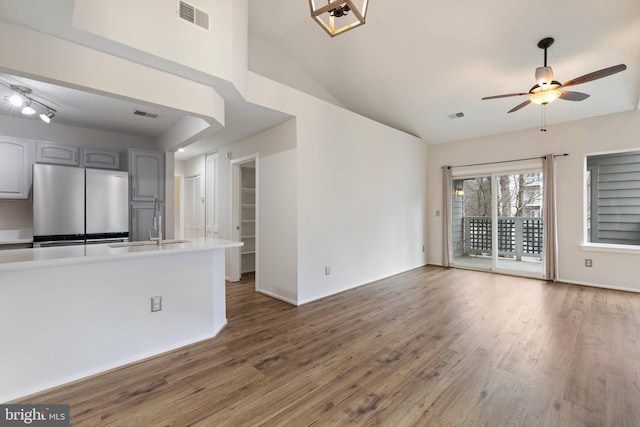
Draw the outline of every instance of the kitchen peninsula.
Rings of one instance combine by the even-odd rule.
[[[107,244],[85,245],[0,251],[0,367],[0,402],[4,402],[215,336],[226,325],[224,260],[226,248],[241,246],[241,242],[204,238],[191,241],[167,241],[162,245],[151,244],[114,247]],[[152,297],[161,297],[161,305],[152,305]]]

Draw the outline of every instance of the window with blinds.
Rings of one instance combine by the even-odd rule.
[[[631,245],[640,245],[640,151],[634,151],[601,155],[587,156],[587,192],[588,196],[587,217],[587,233],[589,237],[589,242],[596,243]]]

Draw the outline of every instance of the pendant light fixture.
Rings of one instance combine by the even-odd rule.
[[[332,37],[359,26],[365,24],[368,5],[368,0],[309,0],[312,18]]]

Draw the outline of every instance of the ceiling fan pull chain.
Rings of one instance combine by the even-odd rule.
[[[546,132],[547,131],[546,126],[546,105],[541,105],[541,127],[540,131],[542,132]]]

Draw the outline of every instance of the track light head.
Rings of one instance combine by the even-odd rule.
[[[24,104],[24,100],[22,96],[18,94],[12,94],[8,99],[11,104],[16,107],[20,107]]]
[[[46,114],[43,113],[39,115],[39,116],[42,121],[48,124],[55,115],[52,111],[50,111]]]
[[[32,108],[30,103],[28,103],[21,109],[22,114],[27,115],[32,115],[36,113],[35,109]]]

